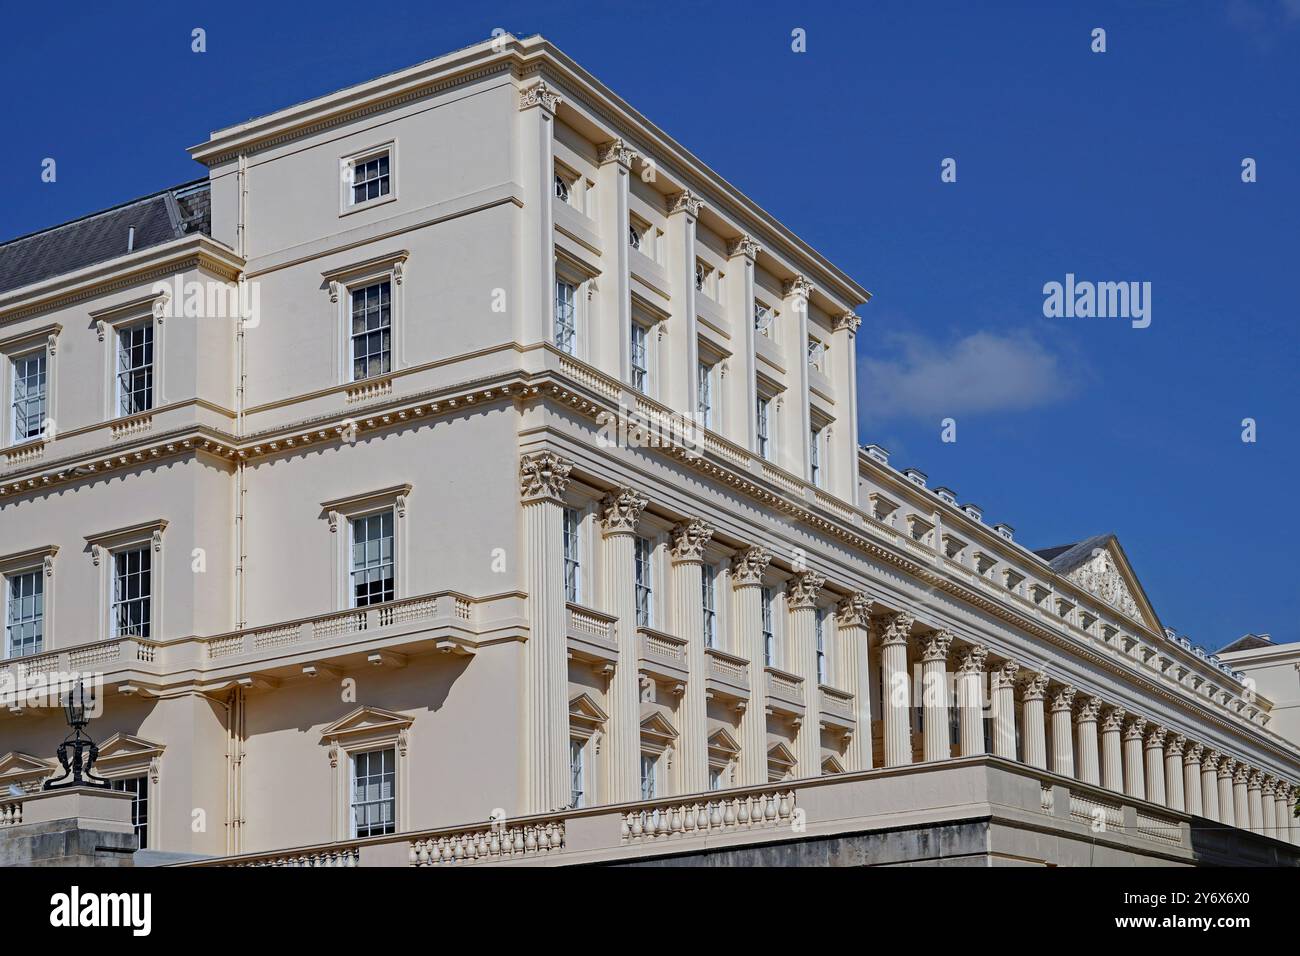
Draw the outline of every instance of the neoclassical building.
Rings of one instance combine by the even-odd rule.
[[[692,862],[1294,863],[1300,750],[1269,728],[1272,705],[1229,668],[1163,627],[1113,534],[1039,551],[877,445],[858,446],[855,355],[867,291],[544,39],[505,36],[216,132],[190,151],[206,178],[0,245],[0,346],[6,415],[0,435],[0,572],[4,577],[5,647],[0,669],[0,827],[22,826],[24,801],[53,771],[64,720],[34,689],[84,673],[99,686],[99,771],[131,795],[138,841],[149,851],[249,864]]]

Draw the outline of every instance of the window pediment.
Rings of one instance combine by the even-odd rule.
[[[26,792],[34,791],[43,779],[52,773],[55,768],[52,763],[31,755],[19,752],[9,752],[0,758],[0,790],[7,792],[9,784],[16,783]]]
[[[589,731],[593,731],[603,725],[608,719],[608,715],[589,694],[584,692],[570,699],[569,706],[569,717],[571,726],[575,725]]]
[[[375,707],[364,706],[358,708],[324,728],[321,733],[322,743],[341,743],[349,745],[361,740],[384,740],[401,736],[414,722],[413,718],[399,713]]]
[[[100,746],[97,766],[107,769],[115,769],[136,763],[144,764],[163,753],[165,745],[132,735],[119,732],[111,736]]]

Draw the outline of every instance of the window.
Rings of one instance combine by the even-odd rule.
[[[819,607],[815,609],[815,627],[818,683],[823,685],[828,683],[827,676],[827,659],[825,649],[825,627],[826,609]]]
[[[759,333],[770,337],[772,324],[774,316],[770,308],[756,301],[754,304],[754,328]]]
[[[761,622],[764,652],[764,660],[765,666],[776,666],[775,655],[775,641],[773,628],[772,589],[765,586],[760,588],[761,614]]]
[[[657,756],[653,754],[642,752],[640,764],[641,800],[650,800],[656,797],[657,772]]]
[[[117,393],[118,397],[118,415],[125,416],[147,411],[153,407],[153,347],[154,331],[152,321],[118,329]]]
[[[12,409],[13,443],[17,443],[39,437],[43,434],[47,415],[47,357],[44,350],[15,358],[12,363],[13,376],[12,399]]]
[[[716,767],[709,767],[708,787],[710,791],[717,791],[724,789],[724,769]]]
[[[571,738],[570,745],[571,795],[571,807],[578,808],[584,806],[584,778],[585,774],[584,757],[584,743],[581,739]]]
[[[580,519],[577,509],[565,508],[563,515],[563,533],[565,596],[567,602],[578,603],[580,599],[581,587],[580,543],[579,533]]]
[[[557,280],[556,287],[555,318],[554,338],[556,346],[562,351],[576,356],[576,286],[572,283],[562,280]]]
[[[770,400],[761,396],[757,399],[756,418],[757,453],[765,460],[770,460],[771,449],[770,444]]]
[[[636,225],[630,223],[628,236],[629,240],[629,244],[631,248],[640,251],[642,248],[642,231],[638,229]]]
[[[352,535],[351,575],[353,607],[363,607],[393,600],[395,596],[395,576],[393,516],[392,510],[353,519],[350,523]]]
[[[810,336],[808,341],[807,358],[810,367],[820,372],[824,372],[825,368],[826,346],[819,340]]]
[[[560,174],[556,173],[554,177],[554,191],[555,197],[566,204],[570,203],[570,186],[568,181]]]
[[[706,563],[702,565],[702,598],[704,647],[712,648],[716,646],[716,569],[713,565]]]
[[[352,806],[353,838],[395,833],[395,753],[391,748],[354,754],[352,758],[353,771]]]
[[[636,625],[640,627],[648,627],[652,625],[653,583],[652,554],[653,549],[650,540],[638,536],[635,540],[635,586],[636,608]]]
[[[701,361],[698,366],[698,414],[700,426],[707,428],[712,428],[712,412],[713,408],[712,393],[712,367]]]
[[[44,604],[44,576],[39,568],[31,571],[12,574],[6,580],[6,616],[5,649],[7,657],[18,657],[40,653],[43,646]]]
[[[696,291],[704,292],[705,284],[709,271],[707,267],[703,262],[696,260],[694,270],[694,282]]]
[[[351,290],[351,343],[352,381],[359,381],[389,373],[392,369],[391,360],[392,329],[391,324],[391,282],[386,280],[358,289]]]
[[[822,487],[821,448],[821,431],[813,428],[810,432],[809,459],[810,482],[817,487]]]
[[[352,162],[352,184],[351,203],[355,205],[379,198],[390,194],[390,153],[385,152]]]
[[[151,549],[146,546],[129,550],[120,551],[113,554],[113,596],[111,612],[112,636],[147,638],[151,637]]]
[[[647,354],[647,328],[633,321],[631,329],[630,360],[633,387],[644,392],[648,391],[649,377]]]
[[[148,847],[148,776],[132,776],[134,777],[114,778],[110,780],[111,790],[130,793],[132,797],[131,813],[134,830],[138,840],[138,847],[143,849]]]

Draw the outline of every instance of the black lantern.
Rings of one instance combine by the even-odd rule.
[[[92,767],[98,756],[98,747],[84,731],[89,722],[89,715],[94,706],[94,696],[93,691],[88,695],[85,683],[79,679],[64,695],[63,706],[66,720],[72,731],[58,747],[57,756],[64,772],[61,776],[47,780],[43,786],[44,791],[64,788],[85,786],[110,789],[110,781],[92,774]]]

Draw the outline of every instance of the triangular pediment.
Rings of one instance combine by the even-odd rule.
[[[829,755],[823,758],[822,765],[822,770],[823,774],[837,774],[844,773],[844,767],[836,756]]]
[[[1158,633],[1163,633],[1163,629],[1124,551],[1115,535],[1107,533],[1061,549],[1050,549],[1049,565],[1059,574],[1123,616]]]
[[[577,719],[595,724],[603,724],[609,717],[591,695],[585,692],[577,695],[569,700],[569,714],[571,719]]]
[[[376,707],[362,706],[332,723],[321,731],[324,740],[343,739],[356,736],[382,734],[387,732],[396,733],[408,728],[414,723],[413,718],[403,714]]]
[[[50,774],[55,768],[53,763],[28,754],[17,752],[9,752],[0,758],[0,788],[8,783],[34,779]]]
[[[668,740],[676,738],[679,734],[660,710],[656,709],[644,715],[640,723],[641,734]]]
[[[135,760],[144,761],[162,754],[165,746],[133,735],[118,732],[111,736],[100,746],[97,766],[102,766],[106,764],[125,763]]]
[[[730,756],[740,755],[740,748],[736,740],[727,729],[717,729],[708,739],[708,746],[710,750],[715,750]]]
[[[768,750],[768,761],[784,767],[793,767],[796,763],[796,759],[792,751],[783,742],[778,742],[771,745]]]

